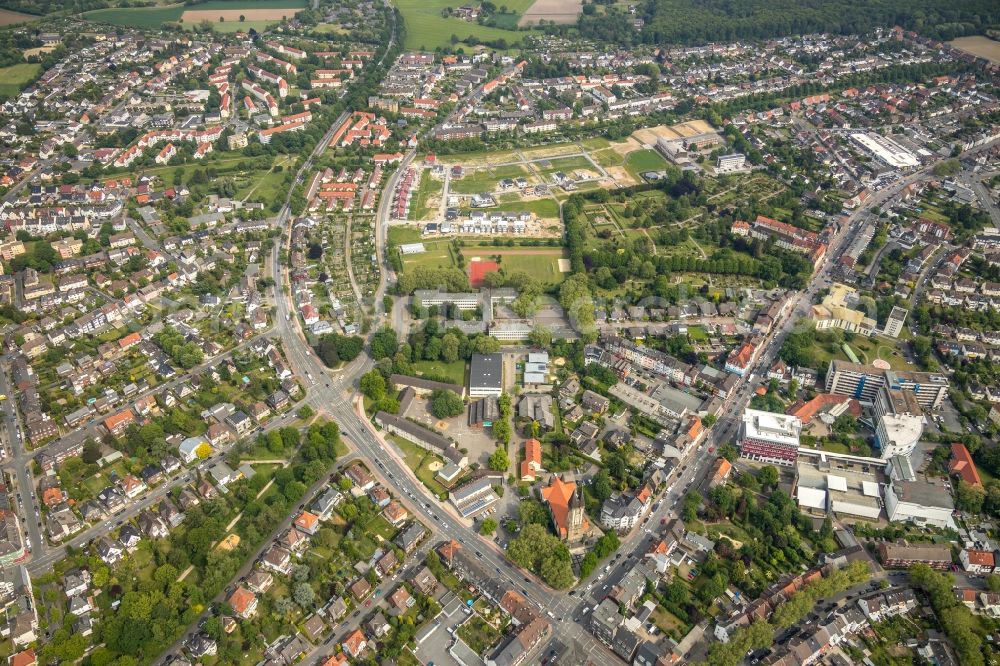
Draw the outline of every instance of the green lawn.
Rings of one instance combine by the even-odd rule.
[[[666,168],[667,164],[666,160],[656,151],[652,149],[642,149],[628,153],[624,165],[626,169],[633,177],[638,179],[640,173],[647,171],[657,171]]]
[[[597,163],[604,167],[617,166],[621,166],[624,162],[624,158],[618,151],[613,148],[607,148],[591,153],[591,155]]]
[[[451,266],[451,260],[448,250],[448,245],[446,241],[438,242],[425,242],[426,251],[422,253],[406,255],[403,258],[404,269],[418,267],[432,268],[447,267]]]
[[[247,183],[237,191],[237,198],[268,203],[279,197],[283,197],[287,187],[285,180],[287,172],[284,167],[280,172],[273,168],[265,173],[254,173],[247,179]],[[286,167],[289,160],[287,156],[279,156],[274,164]]]
[[[440,377],[453,384],[461,385],[465,385],[465,369],[466,365],[464,360],[457,360],[453,362],[435,361],[427,361],[425,360],[412,363],[415,374],[420,375],[426,374]]]
[[[388,233],[388,240],[391,245],[397,245],[418,242],[423,238],[419,228],[411,226],[400,226],[390,226]]]
[[[506,201],[502,200],[498,201],[498,205],[490,210],[517,212],[525,211],[533,213],[537,216],[543,218],[559,218],[559,205],[554,199],[548,198],[525,201],[520,200],[515,194],[513,201]]]
[[[379,515],[367,524],[365,528],[368,533],[377,535],[386,540],[390,540],[395,537],[398,530],[391,525],[383,516]]]
[[[523,165],[513,164],[489,168],[481,168],[470,174],[466,174],[460,179],[452,180],[449,185],[450,191],[461,194],[474,194],[482,192],[491,192],[495,190],[499,181],[508,178],[512,179],[526,176],[527,172]]]
[[[397,0],[395,3],[403,17],[406,28],[406,38],[405,45],[406,49],[433,50],[439,47],[452,48],[451,36],[456,35],[460,40],[473,35],[483,41],[504,39],[511,44],[520,41],[520,33],[509,30],[484,26],[456,18],[444,18],[441,14],[442,10],[449,7],[453,8],[458,5],[450,0]],[[512,13],[521,14],[532,4],[534,0],[509,0],[503,3]]]
[[[435,477],[436,471],[430,468],[434,463],[441,467],[444,463],[440,456],[420,447],[415,444],[395,435],[387,436],[402,452],[406,463],[422,483],[435,494],[440,496],[448,491]]]
[[[23,88],[24,88],[37,77],[41,70],[42,65],[37,63],[23,63],[1,68],[0,69],[0,99],[17,96]]]
[[[541,173],[552,173],[560,171],[570,175],[577,170],[593,170],[593,165],[588,159],[579,155],[566,157],[556,157],[548,160],[549,165],[543,168],[541,164],[536,164]]]
[[[688,333],[689,339],[693,342],[708,342],[709,337],[704,328],[700,326],[693,326],[688,328]]]
[[[652,615],[653,620],[657,627],[667,635],[684,635],[686,627],[684,623],[677,617],[661,606],[657,606]]]

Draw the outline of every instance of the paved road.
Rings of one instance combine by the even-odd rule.
[[[11,502],[16,502],[23,517],[21,524],[30,551],[35,554],[43,552],[46,544],[39,525],[40,517],[40,507],[31,470],[32,453],[27,451],[15,398],[13,387],[10,383],[2,361],[0,364],[0,393],[9,396],[0,407],[3,429],[0,436],[4,449],[4,470],[14,480],[15,486],[10,492]]]

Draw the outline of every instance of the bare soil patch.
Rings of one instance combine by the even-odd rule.
[[[532,6],[524,13],[518,23],[519,27],[536,24],[541,20],[551,21],[560,24],[574,24],[582,11],[582,0],[536,0]]]
[[[218,22],[221,16],[226,22],[238,22],[241,15],[248,21],[280,21],[285,18],[290,18],[299,12],[302,8],[269,8],[271,9],[213,10],[185,10],[180,18],[186,24],[196,24],[206,20],[213,23]]]
[[[629,153],[642,148],[642,144],[630,135],[625,141],[613,143],[611,147],[619,154],[624,157]]]
[[[624,167],[614,166],[606,167],[607,174],[612,177],[617,184],[624,186],[636,184],[636,182]]]

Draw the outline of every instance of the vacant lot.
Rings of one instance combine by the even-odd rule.
[[[984,36],[970,36],[961,38],[948,42],[951,46],[976,56],[985,58],[994,63],[1000,63],[1000,42],[996,41]]]
[[[551,21],[560,24],[568,24],[575,23],[582,10],[582,0],[536,0],[521,18],[519,25],[524,26],[538,24],[540,20]]]
[[[26,85],[37,77],[41,69],[41,64],[23,63],[8,67],[0,68],[0,98],[6,98],[16,96]]]
[[[0,26],[5,25],[9,25],[27,22],[36,20],[40,17],[32,15],[4,9],[0,9]]]

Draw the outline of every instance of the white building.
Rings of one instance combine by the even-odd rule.
[[[896,339],[902,331],[908,312],[904,307],[894,306],[886,322],[884,329],[884,335]]]
[[[920,165],[919,159],[909,151],[892,139],[872,132],[856,133],[851,135],[852,141],[875,158],[896,169],[912,168]]]
[[[742,457],[762,462],[787,466],[794,465],[797,455],[802,424],[799,418],[792,416],[751,409],[747,408],[742,418],[738,440]]]
[[[895,522],[912,522],[919,525],[929,525],[956,529],[952,516],[954,506],[949,489],[942,483],[933,483],[916,477],[908,458],[901,456],[895,456],[889,460],[886,471],[891,480],[885,487],[884,498],[886,510],[889,520]]]
[[[729,173],[741,171],[745,170],[746,156],[741,153],[731,153],[733,154],[722,155],[717,158],[716,173]]]

